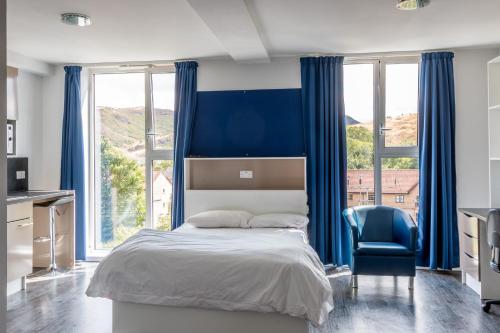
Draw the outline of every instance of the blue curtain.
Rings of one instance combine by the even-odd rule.
[[[308,57],[301,60],[302,104],[305,141],[307,157],[307,176],[310,225],[309,235],[311,244],[315,249],[324,264],[342,265],[349,264],[351,257],[349,232],[342,216],[342,212],[347,206],[347,196],[346,179],[347,163],[345,117],[343,90],[343,57]]]
[[[65,74],[64,111],[62,134],[61,161],[61,165],[60,188],[64,190],[74,190],[76,198],[75,200],[76,208],[75,235],[76,235],[75,254],[77,260],[86,260],[86,241],[85,194],[84,150],[81,105],[80,84],[80,77],[81,67],[77,66],[65,66]]]
[[[455,138],[455,103],[453,61],[453,53],[447,52],[437,52],[422,54],[419,90],[419,127],[420,149],[419,153],[420,163],[420,191],[418,225],[419,231],[417,265],[434,269],[440,268],[448,270],[459,266],[459,248],[456,206]]]
[[[184,191],[183,187],[184,181],[183,167],[184,161],[184,157],[188,156],[190,150],[193,127],[196,109],[197,81],[197,63],[193,61],[176,62],[175,102],[174,113],[174,157],[173,180],[173,201],[172,228],[178,228],[184,221]]]

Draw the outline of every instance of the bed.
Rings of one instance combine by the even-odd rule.
[[[305,230],[289,228],[196,228],[188,223],[172,232],[143,230],[116,248],[98,266],[86,294],[92,297],[104,297],[113,300],[113,332],[127,333],[172,332],[178,333],[197,332],[211,333],[248,332],[274,333],[278,332],[297,333],[308,333],[310,325],[321,326],[326,320],[333,307],[332,292],[323,267],[316,254],[308,244]],[[302,188],[292,187],[283,188],[278,184],[284,181],[289,186],[290,174],[271,189],[248,189],[240,184],[234,189],[201,189],[191,181],[196,180],[192,173],[197,169],[186,165],[185,212],[186,218],[207,210],[220,209],[240,209],[259,214],[283,212],[307,215],[307,197],[305,193],[305,169],[294,171],[304,184]],[[237,159],[234,168],[242,170],[242,163],[250,162],[245,168],[269,172],[274,160],[256,161],[266,165],[260,169],[255,166],[255,159]],[[292,161],[284,161],[289,166],[305,165],[305,159],[298,158]],[[225,168],[216,167],[227,176],[228,172],[228,159],[220,159]],[[217,182],[217,174],[212,179]],[[193,162],[188,158],[186,164]]]

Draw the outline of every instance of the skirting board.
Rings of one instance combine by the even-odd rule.
[[[22,281],[21,279],[17,279],[7,283],[7,296],[9,296],[22,290]]]
[[[175,307],[130,303],[113,301],[113,333],[234,333],[281,333],[309,333],[309,324],[307,320],[276,313],[264,313],[240,311],[233,311],[213,310],[184,307]]]

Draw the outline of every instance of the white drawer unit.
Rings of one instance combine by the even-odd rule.
[[[27,201],[19,203],[7,205],[7,222],[10,222],[23,219],[30,218],[30,220],[33,216],[33,202],[31,201]]]
[[[500,275],[490,268],[491,250],[487,241],[487,218],[489,209],[477,208],[466,209],[459,209],[458,217],[460,238],[460,263],[462,274],[462,282],[470,287],[480,295],[481,299],[496,299],[500,298]]]
[[[33,222],[31,218],[27,218],[25,219],[19,220],[7,223],[7,280],[12,281],[32,273],[33,261]]]
[[[23,285],[22,280],[26,275],[32,273],[33,261],[33,203],[30,201],[22,203],[9,205],[7,207],[7,282],[9,283],[8,292],[9,294],[21,289]]]

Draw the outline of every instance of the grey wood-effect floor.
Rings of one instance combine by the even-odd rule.
[[[482,312],[478,295],[460,283],[458,274],[418,271],[413,292],[407,290],[407,278],[359,276],[359,290],[352,290],[349,285],[350,277],[348,271],[331,271],[329,275],[334,293],[335,309],[331,312],[328,322],[320,329],[311,329],[311,333],[350,332],[485,332],[500,332],[500,307],[493,307],[490,315]],[[48,277],[39,277],[29,280],[27,291],[14,294],[8,298],[8,332],[65,332],[94,332],[105,333],[111,331],[111,302],[104,299],[87,298],[84,293],[94,269],[95,264],[85,264],[72,271],[56,278]]]

